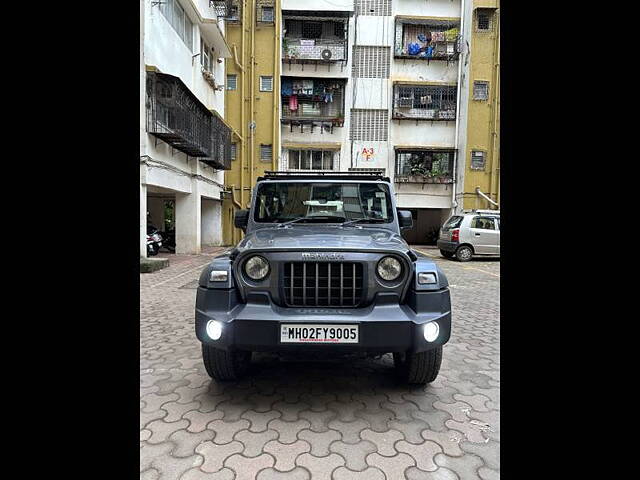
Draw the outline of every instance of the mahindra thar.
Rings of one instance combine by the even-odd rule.
[[[397,209],[392,183],[379,173],[332,172],[321,173],[266,172],[253,189],[250,209],[236,211],[233,223],[245,232],[244,238],[233,248],[214,258],[202,271],[197,292],[194,329],[202,347],[203,361],[208,374],[216,380],[235,380],[245,372],[254,351],[288,353],[315,352],[374,355],[392,353],[396,370],[407,383],[422,384],[433,381],[439,373],[443,345],[450,339],[451,321],[450,293],[445,275],[429,257],[411,249],[401,236],[401,230],[412,227],[411,212]]]

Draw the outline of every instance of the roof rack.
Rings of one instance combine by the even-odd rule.
[[[472,209],[470,210],[466,210],[462,213],[474,214],[487,215],[500,216],[500,210],[477,209],[476,209]]]
[[[316,179],[320,178],[352,180],[356,179],[371,180],[381,180],[386,182],[390,182],[389,177],[384,176],[384,169],[363,169],[356,171],[329,171],[307,172],[277,171],[265,171],[264,175],[257,178],[258,181],[269,179],[285,179],[289,178],[302,179]]]

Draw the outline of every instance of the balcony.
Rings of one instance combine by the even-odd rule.
[[[347,62],[347,24],[345,19],[337,19],[329,20],[321,18],[297,16],[295,17],[285,17],[285,35],[283,39],[283,48],[282,52],[283,60],[291,65],[293,63],[303,64],[308,63],[325,63],[329,64],[337,62]]]
[[[435,121],[454,121],[456,118],[456,109],[457,89],[456,85],[416,85],[395,83],[394,86],[394,95],[392,119],[398,120]]]
[[[305,125],[310,125],[312,133],[317,124],[333,133],[333,127],[342,127],[344,120],[344,95],[346,82],[344,79],[287,77],[283,76],[281,80],[282,115],[281,122],[290,126],[292,132],[294,126],[299,126],[302,132]]]
[[[178,77],[148,70],[146,89],[146,126],[147,132],[189,156],[198,158],[217,169],[229,169],[231,153],[230,130],[220,118],[210,112],[184,84]]]
[[[403,17],[396,17],[394,57],[400,59],[424,60],[428,61],[435,60],[443,60],[448,62],[457,60],[460,50],[460,24],[459,19],[422,19]]]
[[[451,149],[419,148],[410,149],[406,148],[396,148],[395,157],[395,164],[396,166],[394,182],[399,183],[440,184],[450,184],[454,182],[453,169],[455,150]]]
[[[209,0],[210,9],[211,8],[215,11],[217,18],[221,18],[228,22],[240,22],[240,12],[241,4],[240,0]]]

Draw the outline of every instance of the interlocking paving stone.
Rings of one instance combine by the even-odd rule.
[[[274,466],[275,460],[273,456],[264,453],[256,457],[248,458],[239,454],[235,454],[225,459],[224,466],[234,471],[236,474],[235,480],[254,480],[260,470]]]
[[[310,473],[306,470],[297,466],[296,468],[290,471],[286,472],[282,472],[277,470],[273,468],[268,468],[260,471],[257,476],[255,480],[310,480],[311,478]]]
[[[240,441],[245,447],[242,453],[244,456],[251,457],[255,457],[262,453],[264,446],[270,441],[278,438],[278,433],[274,430],[269,429],[262,432],[256,433],[249,430],[244,430],[239,432],[234,436],[234,440]]]
[[[434,456],[442,451],[442,447],[434,442],[426,440],[422,444],[416,445],[401,440],[395,444],[396,450],[409,454],[416,460],[416,466],[420,469],[426,471],[433,471],[437,469],[437,466],[434,461]]]
[[[201,268],[212,255],[172,256],[169,268],[141,275],[140,332],[140,479],[171,480],[311,479],[316,480],[366,479],[493,480],[499,478],[500,405],[499,276],[501,262],[485,260],[465,264],[440,258],[436,249],[420,247],[434,258],[449,278],[454,313],[452,338],[445,348],[439,377],[428,386],[410,386],[397,382],[390,354],[374,359],[363,359],[308,355],[279,357],[270,353],[256,353],[248,376],[237,382],[214,382],[207,376],[201,358],[201,347],[193,332],[195,289],[180,287],[197,283]]]
[[[269,421],[270,421],[281,416],[280,412],[276,411],[258,412],[250,410],[243,413],[241,417],[250,421],[250,425],[249,430],[252,432],[262,432],[267,430]]]
[[[300,420],[292,422],[285,422],[278,418],[269,422],[268,426],[269,428],[277,431],[279,435],[278,440],[282,443],[290,444],[298,440],[297,434],[301,431],[310,427],[310,422],[305,420]]]
[[[333,473],[333,478],[336,480],[385,480],[385,475],[380,469],[373,467],[369,467],[365,470],[361,471],[352,471],[344,467],[338,467]]]
[[[196,447],[195,452],[203,456],[204,460],[203,464],[199,467],[205,472],[215,472],[223,468],[224,460],[231,455],[242,452],[244,449],[244,445],[238,441],[233,441],[223,445],[219,445],[209,441],[210,442],[205,442]]]
[[[366,457],[367,464],[378,468],[385,473],[386,480],[403,480],[406,478],[404,473],[407,468],[416,464],[415,459],[405,453],[401,453],[392,457],[387,457],[380,455],[377,453],[372,453]]]
[[[364,440],[372,442],[376,447],[378,453],[383,456],[393,456],[398,453],[394,446],[397,441],[405,439],[404,437],[398,430],[391,430],[381,433],[369,429],[365,429],[360,433],[360,437]]]
[[[311,446],[311,454],[317,457],[323,457],[330,454],[329,447],[331,443],[341,439],[342,437],[340,433],[334,430],[328,430],[325,432],[319,433],[306,429],[298,432],[298,438],[307,441]]]
[[[231,442],[234,438],[235,434],[242,430],[248,429],[250,422],[244,418],[239,420],[230,422],[226,422],[223,420],[216,420],[208,424],[207,428],[214,431],[216,434],[213,441],[218,444],[223,444]]]
[[[332,473],[337,467],[345,465],[345,460],[342,456],[333,453],[326,456],[320,457],[307,453],[305,453],[297,457],[296,464],[305,468],[310,472],[313,480],[330,480],[332,477]]]
[[[295,461],[298,456],[311,450],[311,447],[309,443],[303,440],[299,440],[291,444],[284,444],[277,441],[270,441],[265,445],[263,450],[267,453],[271,453],[276,460],[274,468],[280,471],[288,471],[295,468]]]
[[[331,452],[339,454],[345,458],[347,468],[356,471],[361,471],[367,468],[367,464],[364,459],[371,453],[376,452],[377,448],[375,444],[367,440],[363,440],[355,444],[349,444],[341,441],[337,441],[331,444],[329,448]]]

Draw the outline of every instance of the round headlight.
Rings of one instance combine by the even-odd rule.
[[[393,257],[385,257],[378,262],[377,269],[377,273],[383,280],[388,281],[393,281],[399,278],[402,272],[402,267],[400,261]]]
[[[245,261],[244,268],[245,272],[250,279],[257,281],[264,279],[268,275],[269,271],[269,266],[268,261],[264,258],[260,256],[254,256]]]

